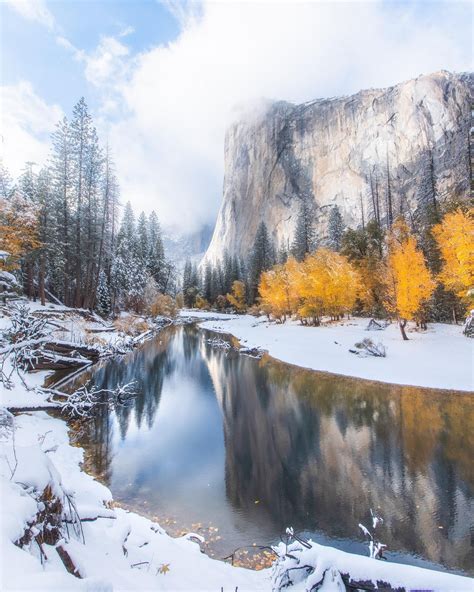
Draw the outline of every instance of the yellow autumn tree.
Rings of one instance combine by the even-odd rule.
[[[237,280],[232,283],[232,293],[225,295],[230,305],[234,307],[237,312],[243,312],[246,308],[246,302],[245,298],[246,294],[245,284],[241,281]]]
[[[422,252],[418,248],[415,237],[409,234],[409,230],[404,221],[399,221],[395,223],[388,239],[388,246],[389,250],[386,267],[386,276],[387,296],[385,304],[388,311],[396,315],[403,339],[408,340],[405,329],[408,320],[414,320],[435,289],[435,283],[429,270],[426,265]]]
[[[358,272],[345,256],[327,249],[322,248],[310,255],[301,264],[299,273],[295,278],[296,287],[302,303],[298,310],[298,314],[302,321],[319,325],[323,315],[328,315],[333,319],[337,319],[346,313],[350,312],[353,308],[360,289],[360,282]]]
[[[0,258],[0,268],[7,270],[15,269],[19,266],[19,262],[22,257],[32,252],[40,246],[37,234],[38,221],[37,212],[34,206],[25,198],[20,193],[15,193],[10,199],[0,199],[0,251],[6,251],[9,255],[6,259]]]
[[[262,274],[259,285],[260,304],[263,310],[269,312],[278,320],[283,322],[296,311],[298,300],[298,293],[295,278],[298,273],[299,265],[297,261],[293,258],[289,258],[285,264],[275,266],[270,270]]]
[[[441,222],[432,229],[441,254],[443,265],[439,278],[446,288],[452,291],[470,306],[474,305],[474,209],[465,212],[458,210],[447,214]]]
[[[198,309],[204,310],[208,310],[210,309],[210,305],[208,301],[205,298],[198,294],[196,297],[195,302],[195,307]]]

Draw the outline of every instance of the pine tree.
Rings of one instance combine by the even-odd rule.
[[[205,266],[203,278],[202,292],[204,297],[208,302],[212,302],[212,267],[210,263],[211,262],[207,262]]]
[[[0,199],[6,199],[10,197],[12,190],[13,182],[10,174],[8,170],[4,165],[2,160],[0,158]]]
[[[63,118],[57,125],[52,137],[53,149],[50,167],[53,186],[53,213],[55,220],[55,238],[48,262],[49,266],[52,271],[52,289],[66,305],[71,304],[71,279],[70,274],[72,267],[72,222],[71,208],[73,185],[73,162],[71,132],[67,118]]]
[[[157,284],[158,288],[161,292],[166,292],[167,280],[169,270],[167,266],[160,227],[156,213],[153,211],[149,217],[148,226],[149,246],[147,268],[149,274],[153,277]]]
[[[150,250],[149,237],[149,230],[148,221],[145,213],[142,211],[138,217],[136,233],[137,233],[136,240],[137,248],[136,246],[137,255],[142,261],[144,266],[148,269],[149,263],[149,254]]]
[[[35,201],[38,209],[38,238],[40,245],[37,253],[38,261],[38,291],[41,303],[44,307],[46,300],[46,280],[48,272],[53,271],[48,266],[48,262],[54,249],[55,233],[55,219],[51,205],[53,201],[53,195],[50,168],[44,167],[40,172],[38,176]]]
[[[314,208],[308,199],[302,199],[296,225],[295,234],[292,246],[292,253],[297,260],[299,261],[303,260],[306,255],[314,251],[316,246],[314,223]]]
[[[250,261],[248,282],[249,286],[249,303],[253,304],[258,293],[258,287],[261,274],[271,268],[275,261],[275,256],[274,249],[269,236],[265,223],[261,222],[257,230],[254,245],[250,255]]]
[[[86,197],[86,177],[87,153],[91,139],[91,120],[86,103],[84,98],[82,97],[73,109],[73,114],[70,126],[73,163],[74,181],[74,198],[75,202],[74,215],[75,220],[74,225],[75,229],[74,236],[74,278],[75,282],[74,299],[74,305],[80,307],[83,301],[81,290],[84,269],[83,254],[83,226],[84,204]]]
[[[329,215],[328,224],[328,246],[331,250],[336,251],[340,251],[342,246],[342,240],[345,228],[341,214],[339,208],[336,204],[331,210]]]
[[[106,317],[110,314],[111,310],[111,304],[110,291],[106,275],[104,271],[100,271],[98,283],[96,293],[96,310],[101,316]]]

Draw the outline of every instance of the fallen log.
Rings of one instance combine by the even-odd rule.
[[[98,361],[101,352],[96,348],[90,345],[73,343],[64,341],[42,341],[42,348],[47,351],[54,352],[60,354],[65,354],[71,357],[75,356],[85,358],[94,362]]]
[[[20,341],[0,349],[0,354],[7,354],[15,350],[20,350],[26,347],[40,349],[61,354],[69,354],[71,357],[78,356],[89,359],[94,362],[98,360],[100,356],[100,350],[96,347],[85,344],[81,344],[65,341],[55,340],[45,337],[46,338],[33,339],[26,341]]]
[[[89,366],[93,363],[90,359],[79,357],[73,357],[58,355],[52,352],[51,353],[46,350],[43,350],[34,354],[30,361],[31,366],[30,371],[49,370],[60,370],[82,368]]]

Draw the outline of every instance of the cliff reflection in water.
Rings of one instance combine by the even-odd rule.
[[[101,411],[94,419],[81,425],[80,444],[86,447],[89,467],[111,487],[115,497],[153,514],[173,516],[189,528],[192,522],[216,524],[223,537],[219,549],[230,550],[242,545],[274,542],[288,524],[313,536],[316,540],[330,541],[347,550],[364,551],[356,525],[366,520],[369,507],[379,508],[385,520],[380,536],[392,552],[399,552],[398,559],[417,563],[417,557],[474,574],[474,560],[470,534],[473,529],[474,449],[474,397],[467,395],[377,384],[302,370],[265,358],[261,361],[211,348],[205,340],[211,335],[193,326],[166,330],[157,340],[121,359],[113,360],[91,373],[97,387],[109,387],[136,379],[138,394],[133,406]]]

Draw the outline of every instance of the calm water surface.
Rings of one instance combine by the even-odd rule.
[[[138,396],[130,407],[101,411],[92,420],[74,423],[74,437],[86,450],[86,467],[107,484],[118,502],[159,520],[173,534],[191,530],[206,535],[208,553],[223,558],[239,546],[275,543],[288,525],[320,542],[328,543],[345,550],[367,554],[357,523],[368,523],[369,508],[376,508],[385,519],[378,536],[389,547],[389,560],[474,574],[474,524],[473,515],[474,465],[474,397],[470,395],[378,384],[302,370],[267,358],[259,360],[213,348],[207,342],[211,334],[194,326],[168,328],[157,338],[127,356],[109,361],[77,379],[90,379],[99,387],[110,387],[136,379]]]

